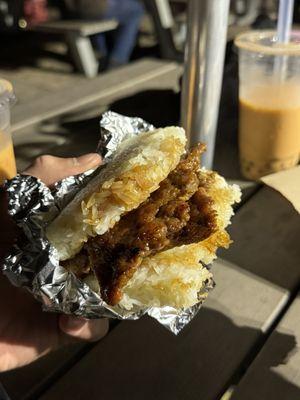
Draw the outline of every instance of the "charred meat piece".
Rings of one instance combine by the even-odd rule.
[[[216,229],[216,216],[213,206],[213,201],[206,193],[205,183],[199,173],[199,158],[204,149],[204,145],[198,145],[187,155],[160,185],[158,189],[143,203],[136,209],[124,215],[114,227],[104,234],[89,239],[79,254],[72,259],[65,262],[66,267],[75,265],[77,270],[80,263],[85,269],[88,264],[94,269],[100,284],[102,298],[109,304],[116,305],[122,297],[122,289],[142,262],[144,258],[162,251],[178,246],[202,241],[211,235]]]

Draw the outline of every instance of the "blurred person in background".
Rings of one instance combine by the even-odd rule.
[[[103,58],[107,58],[108,68],[113,68],[128,63],[133,49],[136,43],[140,23],[141,19],[144,14],[144,8],[142,4],[139,0],[65,0],[65,6],[70,16],[77,18],[88,19],[92,20],[99,19],[114,19],[118,21],[118,27],[115,33],[111,50],[108,51],[105,34],[100,34],[94,36],[94,44],[96,48],[100,53]]]
[[[30,26],[47,21],[48,17],[47,2],[47,0],[25,0],[24,3],[24,16],[28,26]]]
[[[47,0],[0,0],[0,31],[10,32],[14,32],[21,28],[29,27],[46,21],[48,20],[48,15]]]

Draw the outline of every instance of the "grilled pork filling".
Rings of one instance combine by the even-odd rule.
[[[64,262],[64,266],[82,277],[93,269],[99,281],[102,298],[110,305],[115,305],[122,299],[122,289],[133,275],[136,270],[141,264],[144,258],[174,247],[199,242],[207,238],[217,229],[216,214],[213,208],[213,201],[207,194],[206,183],[199,172],[199,157],[206,147],[198,144],[185,158],[180,161],[175,170],[170,173],[166,179],[161,182],[159,188],[151,194],[149,198],[136,209],[124,215],[116,225],[104,234],[89,239],[78,254],[73,258]]]

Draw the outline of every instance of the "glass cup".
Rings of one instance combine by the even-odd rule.
[[[16,166],[13,146],[11,134],[10,129],[10,106],[15,99],[12,86],[8,81],[0,79],[0,186],[7,179],[13,178],[16,174]]]
[[[277,41],[276,32],[270,31],[250,31],[237,36],[235,43],[238,49],[239,59],[239,155],[242,174],[248,179],[258,179],[262,176],[292,167],[298,163],[300,152],[300,32],[292,32],[289,43],[283,44]]]

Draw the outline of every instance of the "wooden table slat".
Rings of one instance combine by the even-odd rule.
[[[258,276],[278,286],[292,291],[296,290],[300,279],[300,270],[299,266],[300,252],[299,242],[300,232],[300,220],[299,215],[288,201],[274,190],[264,186],[260,191],[245,204],[240,210],[229,229],[231,235],[234,239],[234,242],[229,249],[220,253],[221,257]]]
[[[80,20],[66,20],[48,21],[30,28],[30,30],[39,31],[58,33],[65,33],[70,32],[79,33],[84,36],[88,36],[102,32],[110,31],[114,29],[118,26],[118,22],[113,19],[108,19],[99,21],[95,20],[84,21]]]
[[[258,399],[263,400],[267,399],[278,400],[300,400],[300,295],[294,301],[286,314],[268,340],[260,353],[247,371],[244,377],[233,394],[232,400],[247,400]]]

